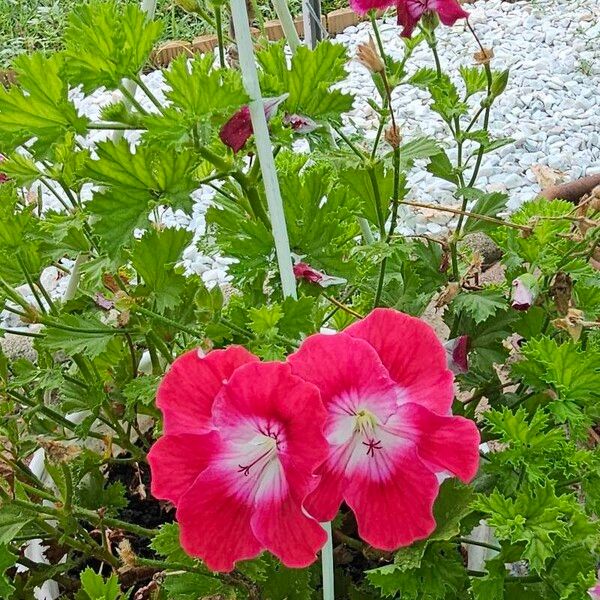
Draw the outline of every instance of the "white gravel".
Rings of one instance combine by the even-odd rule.
[[[495,56],[491,64],[494,69],[512,69],[507,89],[494,106],[490,125],[493,136],[514,138],[514,143],[486,156],[483,161],[477,186],[488,191],[509,191],[511,211],[536,196],[539,186],[531,169],[534,164],[545,165],[562,172],[570,179],[600,172],[600,8],[597,0],[521,0],[513,3],[496,0],[478,0],[465,8],[471,13],[470,20],[484,46],[493,48]],[[450,157],[455,158],[450,136],[440,118],[428,108],[430,101],[427,92],[403,85],[393,92],[393,107],[406,141],[417,135],[432,135],[446,146]],[[377,117],[367,100],[378,97],[370,75],[363,66],[353,60],[348,65],[348,78],[339,86],[357,97],[346,122],[346,132],[362,135],[368,140],[375,138]],[[444,69],[459,83],[458,66],[472,65],[476,42],[460,20],[453,28],[439,27],[438,48]],[[435,179],[419,164],[409,178],[410,198],[432,203],[454,203],[451,184]],[[188,272],[201,275],[208,286],[226,283],[228,258],[203,256],[193,245],[184,254],[183,263]],[[194,231],[196,240],[205,234],[204,214],[214,195],[214,189],[203,187],[193,194],[196,202],[192,217],[168,209],[161,217],[165,224],[182,226]],[[405,234],[416,233],[442,234],[454,223],[446,213],[418,214],[405,210],[399,232]],[[82,114],[98,120],[102,106],[123,99],[120,93],[100,90],[85,98],[79,90],[72,90],[71,96]],[[404,45],[393,17],[379,24],[386,51],[396,58],[402,57]],[[362,23],[347,29],[334,39],[348,48],[350,56],[354,56],[357,44],[367,41],[371,24]],[[409,62],[409,70],[434,65],[429,48],[422,44]],[[69,279],[48,271],[43,275],[53,296],[59,296]],[[144,76],[145,82],[160,100],[164,83],[160,71]],[[80,142],[89,147],[110,136],[110,132],[96,131]],[[44,207],[60,210],[60,205],[54,196],[42,187]],[[137,98],[147,110],[155,110],[151,102],[138,90]],[[124,134],[133,146],[140,136],[135,131]],[[13,318],[4,312],[5,324],[18,325]],[[89,197],[92,191],[89,187],[84,195]]]

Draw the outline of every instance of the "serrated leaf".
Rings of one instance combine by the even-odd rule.
[[[132,79],[141,71],[160,35],[162,28],[162,23],[147,20],[147,15],[135,4],[125,4],[115,1],[79,5],[71,14],[65,34],[65,72],[73,85],[82,84],[84,92],[90,92],[102,86],[112,90],[118,88],[123,79]]]
[[[442,150],[442,151],[430,157],[430,161],[427,167],[427,171],[434,175],[436,177],[443,179],[452,183],[458,185],[459,181],[455,170],[446,152]]]
[[[461,292],[452,302],[453,311],[465,311],[474,321],[476,325],[482,323],[492,316],[499,310],[506,307],[506,299],[501,291],[493,289],[485,289],[480,292]]]
[[[8,91],[0,86],[0,147],[10,154],[16,147],[33,138],[37,138],[34,148],[45,151],[53,143],[70,131],[82,134],[86,132],[87,118],[79,116],[75,106],[68,100],[68,87],[59,74],[63,59],[59,54],[47,59],[41,52],[28,55],[21,55],[15,61],[15,67],[19,80],[19,86],[12,86]]]
[[[167,523],[160,526],[159,531],[154,537],[150,543],[151,548],[170,562],[189,564],[193,564],[193,559],[187,555],[180,545],[179,538],[179,527],[177,523]]]
[[[193,204],[189,194],[198,187],[194,177],[194,171],[197,165],[197,159],[192,151],[175,151],[141,146],[132,154],[129,144],[124,138],[115,143],[111,141],[101,142],[96,146],[97,160],[88,160],[86,174],[98,184],[109,186],[123,194],[133,194],[140,198],[144,197],[149,202],[159,203],[190,211]]]
[[[508,199],[508,195],[501,192],[496,192],[486,193],[480,190],[475,190],[471,188],[456,191],[460,195],[468,199],[476,199],[475,204],[469,209],[472,213],[484,215],[497,218],[499,213],[505,210]],[[463,231],[466,233],[472,233],[478,231],[487,231],[498,226],[478,218],[469,216],[465,221]]]
[[[66,315],[50,320],[44,331],[44,338],[37,340],[38,345],[51,352],[61,351],[70,355],[82,353],[93,359],[110,350],[110,346],[117,331],[103,324],[96,316],[88,315]]]
[[[128,247],[131,243],[135,229],[141,229],[148,226],[149,200],[145,194],[123,193],[117,190],[109,190],[94,195],[93,199],[87,204],[87,208],[93,217],[92,228],[99,238],[101,246],[113,260],[118,258],[123,247]]]
[[[261,84],[263,95],[276,96],[289,93],[284,105],[287,112],[305,115],[315,119],[330,117],[336,119],[341,113],[350,110],[354,97],[337,90],[330,89],[332,85],[344,79],[347,75],[344,67],[346,60],[346,49],[341,45],[326,40],[320,42],[313,51],[306,46],[298,47],[292,58],[289,70],[283,44],[272,44],[265,50],[258,53],[257,58],[261,67]]]
[[[82,587],[78,595],[78,600],[118,600],[121,596],[120,588],[118,579],[116,575],[112,575],[105,580],[101,575],[95,573],[89,566],[81,573],[80,578]]]
[[[182,229],[169,228],[161,230],[153,229],[146,232],[133,246],[131,254],[131,263],[141,277],[145,287],[152,295],[157,310],[161,312],[167,308],[174,308],[180,301],[180,296],[185,285],[185,277],[175,268],[176,263],[180,261],[184,250],[192,241],[193,233]]]
[[[179,572],[171,574],[167,572],[164,577],[164,581],[161,587],[168,593],[168,597],[174,600],[196,600],[199,598],[206,598],[210,595],[215,594],[224,588],[223,583],[215,577],[198,573],[183,572]]]

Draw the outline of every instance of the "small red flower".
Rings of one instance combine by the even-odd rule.
[[[457,0],[396,0],[398,24],[403,26],[403,30],[401,34],[404,37],[410,37],[419,21],[425,13],[432,12],[437,13],[441,22],[445,25],[450,26],[454,25],[457,20],[463,18],[468,18],[468,13],[463,9]]]
[[[283,117],[282,122],[287,125],[298,134],[305,134],[310,133],[318,128],[318,124],[314,120],[307,116],[296,114],[287,114]]]
[[[478,447],[480,439],[476,425],[470,420],[449,414],[454,394],[452,373],[447,369],[445,351],[432,329],[422,321],[390,309],[378,309],[341,333],[330,335],[316,334],[306,339],[298,351],[288,359],[294,373],[318,387],[328,415],[324,432],[330,445],[328,458],[316,472],[321,478],[318,486],[307,498],[304,504],[309,513],[322,522],[333,519],[343,500],[354,511],[358,523],[359,535],[373,547],[392,550],[428,536],[436,528],[432,508],[439,489],[438,474],[451,473],[467,483],[476,475],[479,461]]]
[[[331,285],[337,285],[346,283],[347,279],[328,275],[313,268],[305,262],[296,262],[293,267],[294,274],[297,279],[307,281],[307,282],[316,284],[322,287],[328,287]]]
[[[211,570],[231,571],[237,561],[256,557],[265,549],[271,551],[288,567],[306,567],[315,560],[317,551],[325,544],[326,535],[321,526],[302,510],[302,501],[317,484],[313,472],[327,455],[327,444],[322,432],[326,416],[317,389],[291,373],[289,365],[282,363],[262,363],[243,348],[234,346],[202,356],[196,351],[188,352],[174,362],[159,388],[157,402],[164,416],[164,435],[153,445],[148,456],[152,474],[152,492],[155,497],[172,501],[177,507],[176,516],[181,529],[181,544],[188,553],[202,559]]]

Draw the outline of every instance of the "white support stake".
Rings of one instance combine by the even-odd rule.
[[[231,0],[231,10],[244,86],[251,100],[249,106],[258,157],[263,178],[269,213],[275,243],[275,247],[284,297],[291,297],[296,299],[296,286],[282,200],[272,150],[272,146],[268,129],[255,61],[254,49],[250,33],[247,10],[245,0]]]
[[[273,0],[273,6],[280,22],[287,42],[293,55],[297,48],[301,43],[299,36],[297,32],[293,18],[291,14],[286,0]]]
[[[320,0],[302,0],[302,6],[304,29],[304,37],[305,43],[310,49],[314,49],[318,42],[322,40],[321,8],[321,4]]]

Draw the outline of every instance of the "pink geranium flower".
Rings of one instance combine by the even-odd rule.
[[[599,581],[591,588],[587,591],[588,594],[592,600],[600,600],[600,578]],[[600,577],[600,571],[599,573],[599,579]]]
[[[437,13],[441,22],[445,25],[450,26],[454,25],[457,20],[463,18],[468,18],[468,13],[463,9],[457,0],[396,0],[398,24],[403,26],[403,30],[401,34],[404,37],[410,37],[419,21],[426,13],[431,12]]]
[[[322,432],[326,416],[316,387],[293,375],[289,365],[282,363],[262,363],[243,348],[234,346],[224,350],[216,350],[203,357],[196,351],[189,352],[175,361],[159,387],[157,403],[164,416],[164,435],[153,445],[148,457],[152,472],[152,492],[155,497],[172,501],[177,509],[176,515],[181,529],[181,544],[188,553],[201,558],[211,570],[228,571],[233,569],[236,561],[253,558],[266,549],[270,551],[289,567],[305,567],[315,560],[317,551],[325,544],[326,535],[322,527],[302,510],[302,502],[317,482],[312,473],[327,455],[327,444]]]
[[[344,500],[354,512],[358,523],[359,535],[373,547],[392,550],[428,536],[436,528],[432,508],[439,489],[438,475],[449,473],[468,483],[476,474],[479,460],[478,447],[480,439],[476,425],[468,419],[451,416],[450,410],[454,394],[452,373],[447,368],[445,351],[432,329],[422,321],[390,309],[378,309],[341,333],[330,335],[316,334],[306,339],[298,351],[288,359],[294,373],[317,386],[328,414],[325,431],[330,447],[328,458],[316,472],[321,476],[319,485],[307,498],[304,504],[309,513],[322,522],[332,520]]]
[[[396,3],[396,0],[350,0],[350,4],[352,9],[359,14],[365,14],[371,10],[383,10],[392,6]]]

